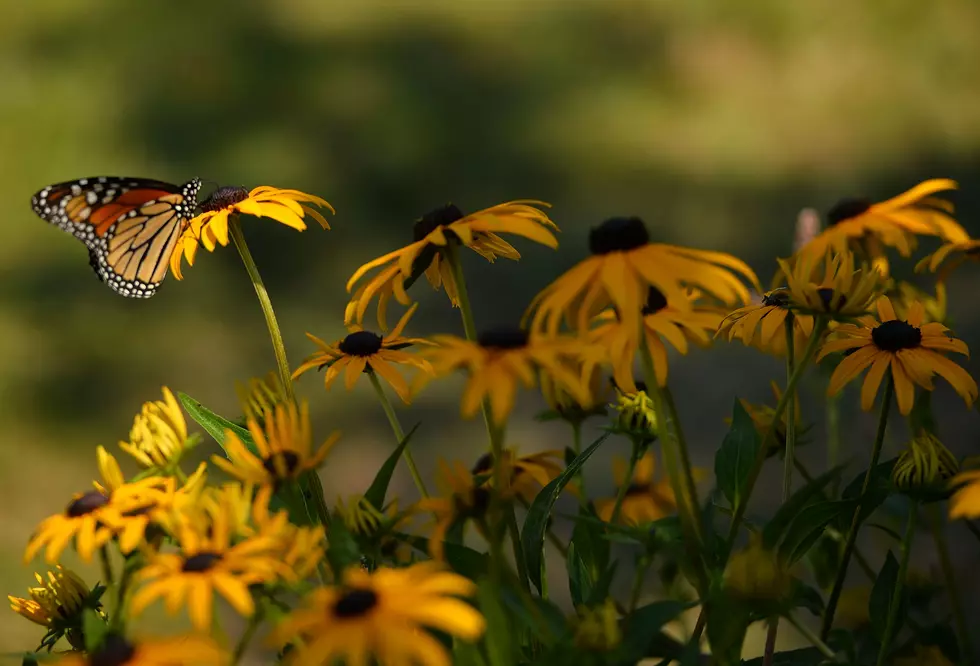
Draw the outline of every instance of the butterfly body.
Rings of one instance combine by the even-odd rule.
[[[196,178],[180,186],[156,180],[137,178],[95,177],[53,184],[37,192],[32,199],[32,208],[37,215],[83,242],[89,250],[89,263],[100,279],[116,292],[128,297],[147,298],[154,294],[167,273],[169,262],[185,223],[195,212],[201,182]]]

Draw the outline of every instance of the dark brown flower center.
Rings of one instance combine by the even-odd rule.
[[[96,490],[92,490],[87,492],[70,503],[66,509],[66,515],[70,518],[77,518],[93,512],[107,505],[110,499],[107,496]]]
[[[333,616],[337,618],[351,618],[360,617],[366,614],[378,604],[378,598],[375,592],[369,589],[354,588],[346,591],[335,603],[333,607]]]
[[[919,328],[913,326],[904,321],[893,320],[884,322],[872,330],[872,338],[874,343],[880,350],[894,352],[904,349],[910,349],[919,347],[922,339],[922,334]]]
[[[150,503],[143,506],[123,512],[120,514],[124,517],[136,517],[148,515],[156,507],[156,503]]]
[[[625,496],[632,496],[646,494],[650,491],[650,484],[643,484],[631,483],[625,492]]]
[[[648,293],[648,297],[646,302],[642,309],[642,313],[644,316],[654,314],[667,307],[667,300],[663,293],[654,287],[650,286]]]
[[[526,346],[528,342],[528,336],[526,332],[518,328],[506,327],[501,327],[484,331],[479,334],[477,341],[480,346],[490,349],[498,349],[505,350],[522,348]]]
[[[282,451],[271,454],[263,460],[263,467],[270,475],[278,477],[280,473],[278,470],[281,460],[281,465],[285,471],[286,476],[291,477],[298,466],[300,462],[299,455],[293,451]]]
[[[339,345],[339,350],[346,355],[367,357],[375,354],[381,349],[383,341],[382,337],[370,331],[358,331],[348,334]]]
[[[89,654],[87,662],[91,666],[122,666],[130,662],[136,652],[135,647],[124,638],[116,634],[109,634],[104,638],[100,647]]]
[[[790,301],[790,292],[784,288],[780,288],[769,292],[763,296],[762,304],[766,306],[771,306],[783,308],[787,307]]]
[[[248,198],[248,191],[245,187],[225,186],[217,189],[201,202],[200,207],[202,211],[207,212],[217,211],[231,206]]]
[[[841,200],[830,209],[827,213],[827,221],[830,226],[855,217],[867,211],[871,206],[871,200],[864,198],[846,198]]]
[[[200,552],[186,559],[182,566],[182,571],[189,573],[202,573],[207,571],[214,567],[222,558],[221,554],[210,552]]]
[[[834,304],[836,308],[840,308],[846,303],[846,297],[843,295],[837,295],[834,289],[830,288],[819,288],[817,292],[821,299],[824,308],[829,310]],[[836,305],[835,302],[835,296],[837,296],[836,301]]]
[[[637,217],[615,217],[607,220],[590,231],[589,242],[590,252],[595,255],[602,255],[618,251],[628,251],[642,246],[649,243],[649,234],[642,220]]]
[[[465,217],[464,213],[454,204],[449,203],[426,214],[415,222],[413,228],[413,240],[416,242],[420,241],[441,226],[447,226]]]
[[[480,456],[471,470],[471,474],[475,476],[488,472],[492,469],[494,461],[494,457],[492,453],[488,452]]]

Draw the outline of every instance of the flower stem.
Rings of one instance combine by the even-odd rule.
[[[827,399],[828,458],[828,464],[831,469],[838,464],[840,457],[840,445],[841,441],[840,432],[840,405],[842,392],[840,392]],[[833,483],[834,494],[836,495],[838,482],[836,479]]]
[[[571,423],[573,443],[573,451],[576,457],[581,453],[582,433],[582,421],[575,421]],[[582,466],[576,475],[577,479],[580,499],[580,503],[583,507],[588,505],[588,501],[586,490],[586,486],[584,470],[584,466]]]
[[[682,472],[684,473],[684,480],[687,486],[686,490],[694,510],[699,510],[700,502],[693,474],[693,466],[690,459],[689,450],[670,387],[665,385],[662,390],[669,420],[668,425],[673,433],[676,440]],[[701,530],[701,522],[699,519],[696,523],[699,535]]]
[[[631,591],[628,610],[628,613],[631,614],[636,610],[645,580],[646,576],[651,564],[648,558],[644,554],[637,563],[636,571]]]
[[[796,428],[795,399],[795,392],[788,396],[786,410],[786,426],[783,479],[782,486],[782,502],[785,503],[791,497],[795,455]],[[793,313],[788,313],[785,322],[786,350],[786,366],[787,386],[795,373],[795,338],[794,333],[795,325]],[[779,622],[779,618],[774,616],[769,623],[763,663],[764,666],[771,666],[774,654]]]
[[[836,653],[811,630],[803,624],[798,621],[792,614],[786,614],[787,621],[825,657],[832,661],[836,660]]]
[[[405,440],[405,434],[392,404],[385,392],[375,372],[367,372],[369,378],[399,444]],[[423,498],[428,498],[429,495],[408,446],[403,449],[403,456],[416,486]]]
[[[631,453],[625,478],[620,481],[609,523],[615,525],[619,518],[623,502],[631,484],[636,465],[638,461],[640,453],[640,446],[638,441],[634,438],[633,440]]]
[[[895,585],[889,605],[885,627],[876,662],[877,666],[884,666],[886,661],[895,631],[895,627],[901,605],[905,580],[907,573],[918,510],[918,502],[910,501],[905,532],[901,544],[899,568]]]
[[[101,567],[104,580],[105,580],[104,584],[108,587],[114,586],[114,577],[107,547],[103,545],[99,550]]]
[[[944,533],[942,516],[935,503],[927,506],[927,516],[929,525],[940,559],[940,563],[948,593],[960,649],[961,655],[961,663],[973,664],[977,663],[973,652],[971,638],[963,611],[963,604],[951,559],[948,544]]]
[[[840,563],[837,572],[835,581],[824,613],[820,635],[824,640],[828,636],[832,626],[835,612],[844,585],[848,565],[854,549],[861,521],[861,509],[867,497],[872,477],[877,466],[883,445],[889,412],[894,391],[893,380],[890,373],[885,380],[885,384],[870,464],[864,478],[858,504],[853,515],[849,530],[846,536]]]
[[[247,648],[263,620],[263,615],[261,610],[257,610],[249,619],[245,629],[235,647],[232,658],[231,666],[237,666],[240,662]]]

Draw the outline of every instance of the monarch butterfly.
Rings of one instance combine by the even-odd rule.
[[[151,179],[119,177],[94,177],[54,184],[39,191],[32,198],[32,208],[37,215],[81,240],[89,250],[90,265],[100,279],[120,295],[136,298],[148,298],[153,295],[167,274],[170,259],[184,225],[198,206],[197,197],[202,182],[196,178],[180,186]]]

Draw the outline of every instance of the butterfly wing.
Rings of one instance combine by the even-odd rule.
[[[82,241],[89,250],[90,264],[100,279],[116,292],[128,297],[147,298],[153,295],[167,273],[169,261],[185,222],[194,212],[201,183],[196,178],[181,186],[155,180],[134,178],[96,177],[54,184],[33,195],[32,206],[36,214]]]

